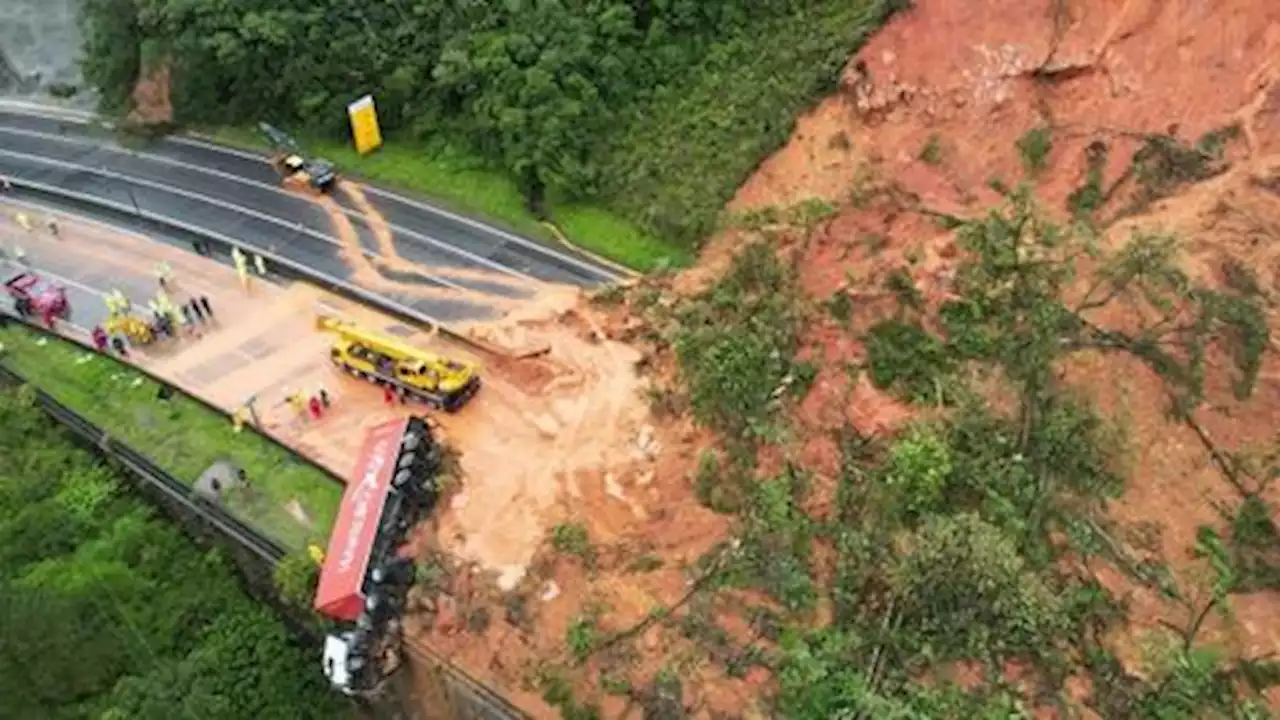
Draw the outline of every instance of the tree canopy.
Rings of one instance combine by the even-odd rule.
[[[242,591],[229,564],[216,553],[201,550],[129,492],[107,465],[77,447],[34,406],[29,392],[2,389],[0,393],[0,525],[0,718],[40,718],[169,719],[183,717],[218,718],[332,718],[341,716],[346,706],[327,688],[312,652],[299,648],[281,622]]]
[[[85,75],[111,106],[124,106],[140,70],[163,63],[171,70],[173,107],[178,122],[237,125],[259,118],[340,138],[346,134],[346,104],[368,91],[375,95],[386,133],[432,145],[461,143],[512,175],[536,206],[544,196],[601,201],[658,235],[691,242],[711,227],[715,214],[763,155],[784,142],[796,114],[834,83],[849,54],[900,3],[892,0],[738,0],[710,3],[687,0],[532,0],[435,2],[404,0],[357,4],[341,0],[89,0],[86,7]]]

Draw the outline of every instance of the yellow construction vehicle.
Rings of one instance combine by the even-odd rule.
[[[154,341],[155,337],[150,324],[134,315],[118,312],[112,312],[105,324],[105,331],[111,335],[124,334],[133,345],[146,345]]]
[[[337,335],[330,350],[330,357],[335,366],[347,373],[393,390],[402,400],[416,399],[432,407],[454,412],[463,406],[479,390],[481,382],[475,366],[439,356],[412,346],[396,338],[363,329],[354,323],[323,315],[317,315],[316,328]]]

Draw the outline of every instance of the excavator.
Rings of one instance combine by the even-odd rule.
[[[348,374],[391,389],[403,400],[414,399],[434,408],[454,413],[467,403],[479,390],[481,383],[477,368],[473,365],[446,358],[412,346],[396,338],[367,330],[352,322],[324,315],[317,315],[316,328],[336,335],[330,350],[330,358],[334,365]]]
[[[260,122],[259,129],[273,150],[270,161],[280,175],[285,187],[314,193],[323,193],[331,189],[337,178],[337,173],[332,163],[327,160],[318,158],[307,158],[302,152],[296,140],[283,131],[265,122]]]

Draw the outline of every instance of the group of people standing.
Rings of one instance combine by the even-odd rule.
[[[109,313],[109,319],[105,328],[100,325],[94,327],[91,333],[95,348],[104,352],[110,347],[122,356],[127,355],[128,342],[145,344],[160,338],[175,338],[185,335],[200,337],[200,328],[216,320],[212,304],[206,295],[193,295],[177,305],[170,298],[168,292],[172,287],[172,272],[166,262],[156,265],[156,273],[159,289],[154,297],[148,301],[149,321],[133,312],[132,303],[118,288],[106,296],[105,300]]]

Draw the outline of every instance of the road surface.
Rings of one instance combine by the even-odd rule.
[[[57,239],[37,223],[35,232],[24,231],[12,218],[17,211],[37,220],[50,217],[50,210],[9,201],[0,202],[0,247],[23,248],[24,260],[0,259],[0,279],[28,269],[66,286],[72,307],[72,330],[82,333],[105,318],[104,294],[119,288],[138,306],[155,295],[156,283],[148,268],[162,259],[173,267],[175,286],[170,293],[176,301],[193,294],[209,295],[220,317],[219,324],[198,340],[184,339],[177,346],[154,353],[133,353],[133,359],[153,374],[224,409],[236,408],[246,396],[258,396],[258,411],[270,433],[290,447],[345,477],[362,439],[361,427],[404,415],[412,409],[384,408],[375,388],[333,372],[326,363],[328,338],[310,328],[311,311],[323,306],[385,332],[405,335],[417,345],[455,355],[463,351],[440,338],[426,339],[394,320],[312,287],[295,283],[285,287],[263,282],[250,295],[242,292],[230,268],[107,224],[58,214],[61,224]],[[440,656],[416,644],[408,649],[418,662],[435,667],[441,674],[456,716],[481,720],[506,720],[525,716],[501,695]],[[310,388],[322,384],[330,389],[335,405],[324,421],[298,423],[281,400],[285,388]],[[405,708],[404,720],[433,717],[428,698],[416,696],[410,674],[402,673],[395,682],[418,707]],[[273,537],[272,529],[255,524],[255,517],[239,516],[252,527]],[[7,298],[0,295],[0,304],[10,307]]]
[[[390,298],[429,317],[447,322],[492,319],[513,303],[530,297],[545,283],[591,287],[621,279],[621,273],[583,255],[539,242],[377,187],[348,183],[353,192],[334,191],[331,201],[320,202],[282,189],[272,168],[259,155],[183,138],[164,139],[137,150],[120,145],[110,133],[90,123],[33,114],[0,104],[0,174],[12,178],[20,196],[24,188],[38,190],[46,202],[52,193],[77,193],[82,209],[87,201],[112,204],[116,213],[130,210],[163,221],[174,221],[229,237],[261,249],[274,252],[334,278]]]

